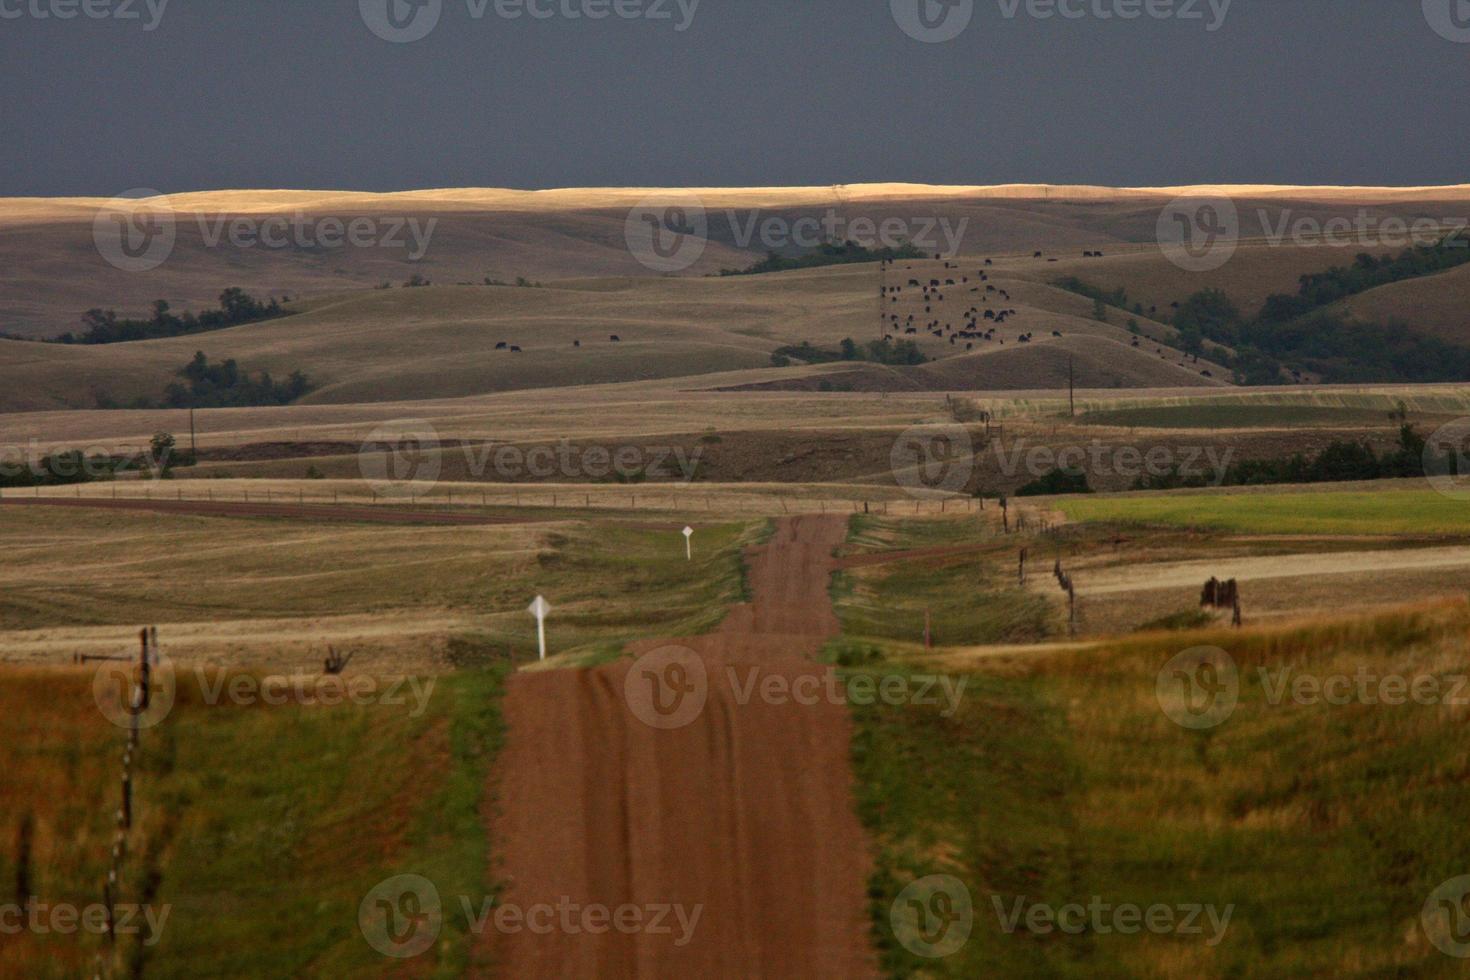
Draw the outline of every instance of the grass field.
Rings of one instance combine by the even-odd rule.
[[[1459,536],[1470,533],[1470,516],[1463,502],[1427,489],[1419,490],[1355,491],[1274,490],[1267,492],[1058,499],[1054,506],[1073,521],[1211,528],[1244,533],[1370,535],[1406,534]]]
[[[1155,428],[1201,428],[1224,429],[1314,426],[1360,426],[1376,424],[1390,426],[1387,413],[1355,408],[1311,405],[1283,405],[1214,403],[1205,404],[1093,411],[1082,416],[1079,421],[1089,424],[1126,427]]]
[[[597,657],[654,628],[679,636],[712,627],[742,592],[742,544],[763,522],[701,525],[692,569],[675,523],[665,530],[555,520],[543,524],[426,528],[197,517],[142,513],[26,508],[0,522],[0,544],[14,559],[0,573],[0,657],[61,662],[77,648],[99,653],[126,646],[139,625],[157,624],[170,657],[310,670],[321,661],[327,642],[356,652],[363,669],[436,671],[516,654],[523,660],[536,651],[535,622],[524,610],[538,593],[557,609],[551,624],[552,653]],[[89,555],[83,575],[77,562]]]
[[[1274,703],[1270,694],[1283,669],[1318,678],[1371,673],[1445,681],[1470,671],[1470,607],[1450,603],[1378,618],[1234,633],[1216,630],[1104,646],[1082,652],[975,661],[960,711],[947,718],[939,708],[918,705],[855,707],[854,758],[863,817],[878,846],[879,866],[872,888],[875,929],[889,976],[1247,977],[1251,976],[1451,977],[1461,975],[1462,964],[1431,947],[1420,922],[1421,909],[1436,886],[1467,871],[1457,828],[1470,804],[1470,704]],[[1156,694],[1156,677],[1175,654],[1199,643],[1224,647],[1239,665],[1240,699],[1234,713],[1213,729],[1189,730],[1168,719]],[[1231,917],[1223,931],[1201,918],[1203,934],[1086,928],[1079,934],[1002,928],[1015,906],[1087,904],[1095,898],[1110,905],[1206,906]],[[964,884],[973,907],[973,933],[963,949],[946,959],[916,957],[901,941],[913,931],[896,932],[890,910],[910,881],[934,874],[949,874]],[[833,651],[857,672],[890,673],[873,648],[847,646]]]
[[[833,577],[832,592],[839,619],[847,636],[922,644],[927,617],[933,643],[944,646],[1036,641],[1065,630],[1054,605],[1039,595],[1017,586],[1013,568],[1004,563],[1015,553],[1011,543],[996,537],[989,521],[972,518],[924,521],[854,516],[847,548],[854,553],[973,546],[973,552],[940,557],[928,556],[839,572]]]
[[[439,944],[415,965],[415,976],[458,976],[470,962],[473,943],[457,897],[477,902],[489,892],[484,787],[502,737],[498,706],[504,671],[493,668],[439,679],[422,715],[414,698],[404,704],[211,706],[190,673],[180,674],[176,705],[161,724],[144,732],[134,772],[136,812],[117,900],[168,910],[159,936],[121,937],[111,974],[174,977],[253,975],[384,976],[391,963],[367,944],[358,926],[358,905],[376,883],[398,874],[420,874],[437,883],[446,914]],[[28,865],[32,892],[47,904],[93,905],[101,900],[119,792],[115,776],[126,738],[93,704],[90,671],[9,671],[0,692],[0,732],[10,749],[0,779],[0,797],[6,798],[0,878],[17,881],[15,841],[21,821],[31,821],[35,837]],[[88,976],[103,945],[98,937],[0,933],[6,975],[44,977]]]

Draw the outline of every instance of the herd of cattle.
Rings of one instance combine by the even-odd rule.
[[[976,341],[988,342],[997,340],[995,329],[1019,313],[1015,308],[989,306],[996,300],[1010,301],[1010,294],[988,281],[990,276],[982,269],[975,272],[976,282],[972,287],[970,276],[931,278],[926,283],[917,278],[910,278],[905,286],[880,285],[880,297],[892,304],[898,304],[906,289],[919,289],[925,315],[932,315],[936,305],[946,302],[945,289],[968,289],[969,294],[982,293],[988,303],[983,313],[978,305],[972,305],[961,314],[963,325],[957,329],[954,322],[933,318],[919,325],[915,314],[908,314],[905,320],[897,312],[886,314],[884,325],[884,339],[891,341],[899,335],[916,336],[922,330],[955,346],[964,341],[966,350],[973,350]],[[1034,334],[1030,332],[1018,334],[1017,343],[1030,343]],[[958,270],[959,266],[946,260],[943,268]],[[884,260],[880,266],[885,270],[893,264],[893,260]],[[991,325],[982,329],[981,320],[989,321]],[[986,259],[985,266],[993,266],[993,260]],[[1053,331],[1054,338],[1063,336],[1059,331]],[[1004,337],[997,342],[1004,346]]]
[[[973,276],[961,273],[959,265],[936,254],[935,260],[942,260],[946,272],[953,271],[957,274],[929,278],[926,282],[916,277],[908,278],[906,285],[879,285],[880,297],[885,306],[895,305],[918,289],[916,300],[923,304],[924,322],[914,313],[885,312],[882,325],[884,341],[892,341],[901,336],[918,336],[922,331],[957,347],[963,342],[965,351],[973,351],[977,342],[1006,344],[1005,337],[997,337],[997,329],[1019,313],[1014,307],[1000,305],[1011,301],[1010,292],[991,283],[987,268],[993,267],[994,259],[985,259],[983,268],[977,269]],[[947,302],[946,290],[983,295],[984,310],[979,303],[972,303],[959,315],[960,325],[936,315],[936,308]],[[518,354],[523,352],[522,347],[501,340],[494,350]],[[1034,330],[1016,334],[1016,343],[1030,344],[1034,337]],[[1180,366],[1199,365],[1198,356],[1182,355]],[[1100,250],[1084,250],[1083,258],[1101,258],[1105,254]],[[879,263],[884,276],[897,260],[887,259]],[[1155,354],[1166,361],[1172,354],[1156,344]],[[1141,349],[1142,337],[1135,333],[1130,344],[1135,349]],[[621,343],[620,335],[609,336],[609,343]],[[1051,330],[1052,338],[1062,338],[1061,330]],[[580,349],[584,344],[576,338],[571,346]],[[1045,255],[1037,250],[1032,257],[1040,260]],[[1205,377],[1214,377],[1211,371],[1200,372]]]

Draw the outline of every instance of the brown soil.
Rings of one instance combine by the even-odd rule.
[[[640,644],[634,652],[642,655],[676,644],[703,665],[709,681],[703,710],[680,728],[655,728],[641,720],[636,705],[643,660],[589,670],[522,673],[511,681],[504,708],[510,737],[501,761],[492,839],[507,886],[500,903],[522,908],[568,900],[577,906],[703,906],[690,942],[675,925],[672,935],[571,933],[559,927],[548,934],[489,930],[487,949],[501,975],[520,977],[604,976],[609,977],[701,976],[856,977],[874,975],[865,894],[870,867],[865,836],[855,815],[849,761],[850,719],[845,705],[744,695],[752,676],[789,682],[826,676],[810,657],[839,629],[827,592],[833,550],[844,540],[845,520],[834,517],[802,517],[781,521],[771,542],[748,553],[754,602],[734,608],[717,632],[708,636]]]

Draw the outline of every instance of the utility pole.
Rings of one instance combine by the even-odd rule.
[[[1068,368],[1069,386],[1069,417],[1075,417],[1075,398],[1074,379],[1073,358],[1069,356]]]

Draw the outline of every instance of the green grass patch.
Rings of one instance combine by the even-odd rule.
[[[420,874],[436,884],[446,915],[437,945],[415,962],[415,975],[460,976],[471,966],[472,942],[459,897],[477,904],[493,890],[484,820],[489,770],[503,739],[500,709],[503,667],[437,678],[427,702],[405,687],[403,704],[269,705],[204,704],[192,674],[180,674],[179,701],[163,723],[144,733],[134,773],[138,828],[131,837],[118,899],[170,910],[159,942],[152,946],[129,940],[120,944],[113,974],[157,977],[322,975],[352,977],[386,975],[396,965],[369,946],[358,927],[358,906],[375,884],[401,874]],[[37,861],[32,879],[42,901],[98,901],[112,838],[75,803],[62,798],[33,800],[39,836],[54,842]],[[120,758],[126,734],[104,722],[105,728],[57,732],[28,752],[28,767],[67,767],[70,759]],[[32,976],[77,975],[55,954],[56,938],[26,936],[2,955]],[[108,819],[117,803],[115,780],[109,778],[85,804]],[[73,673],[63,686],[46,680],[52,694],[91,701],[90,684]],[[69,940],[88,961],[102,949],[100,939]],[[13,881],[7,847],[0,868]]]
[[[1283,669],[1322,678],[1370,673],[1449,680],[1470,671],[1470,608],[1462,603],[1390,616],[1261,632],[1211,631],[1174,639],[1142,638],[1095,651],[1011,661],[970,677],[960,711],[947,718],[934,706],[855,706],[854,760],[861,816],[878,849],[871,908],[884,969],[893,976],[1222,977],[1272,976],[1447,977],[1463,975],[1463,963],[1436,951],[1422,931],[1420,912],[1436,886],[1466,872],[1462,827],[1470,805],[1470,745],[1466,706],[1273,701],[1267,694]],[[1232,916],[1219,942],[1207,919],[1202,935],[1103,932],[1088,925],[1078,934],[1004,929],[997,907],[1090,903],[1095,898],[1110,905],[1211,906]],[[1204,731],[1185,730],[1163,714],[1156,696],[1157,675],[1175,653],[1199,642],[1223,646],[1239,665],[1240,704],[1220,726]],[[972,938],[957,953],[936,961],[914,956],[891,926],[891,906],[911,881],[933,874],[950,874],[966,885],[974,910]],[[855,670],[888,671],[869,651],[837,651]]]
[[[1001,570],[1015,553],[1012,543],[994,538],[978,520],[910,521],[859,516],[852,519],[845,552],[854,554],[936,548],[973,547],[980,550],[956,555],[922,557],[836,572],[830,590],[844,633],[850,636],[922,644],[927,616],[934,645],[958,645],[1031,641],[1055,635],[1060,629],[1057,607],[1043,596],[1018,586],[1014,575]]]
[[[1381,425],[1386,429],[1393,428],[1387,412],[1361,408],[1301,404],[1230,403],[1201,403],[1091,411],[1079,417],[1079,421],[1088,424],[1120,427],[1230,429],[1309,426],[1364,426]]]
[[[1378,535],[1401,534],[1453,535],[1470,534],[1470,512],[1463,502],[1428,490],[1215,493],[1141,497],[1065,499],[1054,504],[1073,521],[1208,528],[1244,533]]]

